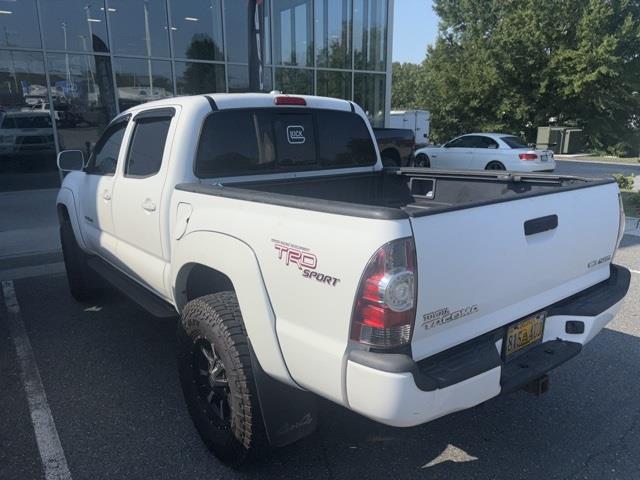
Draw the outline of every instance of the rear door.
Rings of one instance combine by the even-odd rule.
[[[618,230],[619,210],[616,183],[603,185],[509,201],[415,218],[411,219],[416,245],[418,265],[418,295],[416,323],[412,340],[413,358],[420,359],[451,347],[540,310],[608,278],[610,260],[615,248]],[[554,215],[558,225],[543,232],[525,234],[524,223],[530,220],[547,218],[553,222]]]
[[[171,141],[175,124],[175,108],[159,108],[144,111],[134,117],[132,129],[123,167],[120,171],[115,190],[113,203],[115,227],[118,239],[118,261],[120,267],[139,281],[165,297],[163,275],[169,253],[163,246],[161,231],[161,215],[168,210],[161,208]]]

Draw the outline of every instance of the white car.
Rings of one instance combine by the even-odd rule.
[[[497,133],[472,133],[457,137],[441,146],[424,147],[416,151],[415,160],[415,166],[447,170],[506,170],[520,172],[549,172],[555,170],[555,162],[552,151],[532,149],[520,138],[514,135]]]
[[[18,111],[6,112],[0,111],[0,155],[25,155],[37,153],[51,153],[55,152],[55,147],[52,124],[50,115],[48,111]]]

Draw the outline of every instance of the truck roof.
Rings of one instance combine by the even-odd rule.
[[[363,114],[362,109],[353,102],[345,100],[325,97],[306,95],[290,95],[278,92],[273,92],[269,93],[214,93],[186,96],[178,96],[144,103],[130,108],[126,112],[133,113],[155,107],[177,105],[186,106],[194,106],[203,102],[208,102],[207,97],[215,102],[216,107],[220,110],[242,108],[260,108],[275,107],[275,98],[285,96],[303,98],[308,107],[346,111],[357,109],[362,116]]]

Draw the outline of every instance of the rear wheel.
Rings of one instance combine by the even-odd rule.
[[[430,161],[429,156],[423,153],[421,153],[417,155],[416,156],[414,160],[414,167],[430,168]]]
[[[249,455],[267,445],[266,435],[264,428],[252,370],[247,336],[237,300],[234,292],[221,292],[200,297],[189,302],[184,308],[178,330],[178,364],[181,383],[188,409],[196,428],[207,447],[224,463],[237,466],[245,462]]]
[[[505,166],[500,162],[496,161],[492,161],[488,163],[485,169],[488,170],[506,170]]]
[[[70,221],[67,219],[60,224],[60,234],[62,250],[70,293],[77,301],[82,302],[90,300],[95,293],[96,287],[96,275],[89,269],[87,261],[89,257],[79,246],[75,237]]]

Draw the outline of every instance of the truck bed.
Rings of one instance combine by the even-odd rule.
[[[368,218],[391,219],[411,218],[530,197],[579,189],[613,182],[613,179],[587,179],[575,177],[533,174],[511,174],[507,172],[455,172],[416,168],[404,168],[367,173],[330,176],[320,176],[295,179],[291,178],[256,182],[238,182],[223,184],[190,183],[178,185],[176,189],[255,202],[275,204],[295,208]]]

